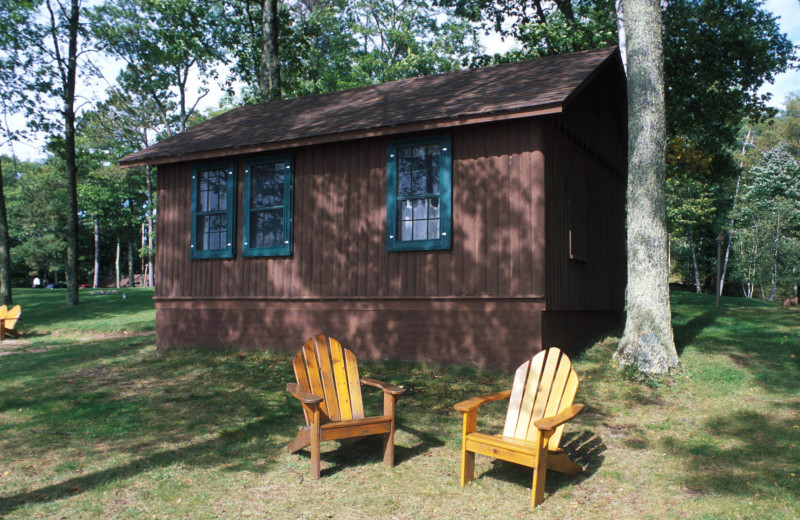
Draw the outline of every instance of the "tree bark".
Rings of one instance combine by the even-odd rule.
[[[79,231],[77,193],[77,172],[75,134],[75,110],[74,106],[76,81],[77,57],[77,45],[80,11],[79,0],[71,0],[71,7],[68,23],[68,53],[64,91],[65,153],[67,184],[67,193],[69,209],[67,227],[67,264],[66,268],[67,284],[66,305],[71,306],[79,304],[78,281],[78,270],[79,254],[78,243]],[[58,46],[58,41],[53,43]]]
[[[278,45],[277,0],[262,0],[262,30],[261,51],[259,73],[259,88],[262,101],[274,101],[280,99],[281,94],[280,85],[280,67],[278,51]]]
[[[11,276],[11,270],[10,247],[8,229],[7,215],[4,196],[2,173],[2,166],[0,163],[0,304],[5,305],[10,307],[13,303],[12,299]]]
[[[94,241],[94,261],[93,284],[93,288],[98,288],[99,284],[100,258],[100,228],[99,219],[96,214],[93,219]]]
[[[116,245],[115,271],[116,279],[116,288],[119,289],[120,287],[120,281],[121,277],[120,270],[121,249],[119,240],[117,240]]]
[[[129,239],[128,244],[128,287],[134,287],[134,258],[133,260],[134,252],[133,241]]]
[[[624,0],[627,53],[629,138],[628,150],[627,233],[628,272],[626,321],[624,333],[615,356],[622,366],[632,366],[641,372],[651,375],[663,374],[679,365],[672,331],[668,281],[666,210],[665,154],[666,148],[661,7],[659,0]]]
[[[693,231],[693,226],[690,224],[688,228],[688,238],[690,245],[691,254],[694,279],[695,287],[698,294],[702,292],[702,288],[700,282],[698,264],[697,266],[696,251],[694,242]]]

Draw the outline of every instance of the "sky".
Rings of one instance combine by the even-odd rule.
[[[779,17],[779,22],[782,32],[786,33],[792,42],[800,45],[800,0],[768,0],[764,3],[766,9]],[[759,94],[772,93],[770,105],[779,108],[784,106],[788,94],[800,91],[800,70],[793,70],[777,76],[773,84],[768,84],[761,88]],[[97,80],[94,86],[79,91],[80,100],[102,99],[104,90],[110,86],[121,67],[119,63],[107,60],[99,65],[105,76]],[[19,159],[34,160],[42,158],[44,141],[40,138],[25,142],[14,143],[14,151]],[[497,33],[482,37],[482,43],[489,54],[501,53],[514,47],[516,42],[507,38],[504,42]],[[217,107],[222,96],[222,90],[213,90],[197,105],[200,110]],[[12,127],[24,125],[24,120],[18,116],[9,121]],[[10,154],[11,150],[9,144],[0,146],[0,153]],[[197,89],[200,83],[196,79],[190,86],[190,92]]]

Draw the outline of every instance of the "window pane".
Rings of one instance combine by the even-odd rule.
[[[413,221],[402,221],[400,227],[400,235],[397,240],[403,241],[412,240],[413,236],[412,229],[413,231]]]
[[[404,197],[439,193],[439,172],[441,151],[438,145],[416,145],[397,149],[397,196]]]
[[[428,239],[437,239],[440,237],[439,224],[439,219],[437,219],[428,221]]]
[[[252,208],[279,206],[283,205],[284,187],[285,165],[282,161],[277,163],[270,163],[256,164],[251,167],[250,182],[250,203]]]
[[[399,207],[399,220],[412,220],[412,214],[413,216],[412,207],[412,201],[408,200],[406,201],[401,201],[398,203]]]
[[[227,172],[223,170],[198,171],[198,199],[197,203],[199,212],[218,211],[225,211],[227,208]]]
[[[427,239],[427,220],[420,221],[414,221],[413,232],[413,240],[423,240]]]
[[[413,201],[413,216],[414,220],[418,220],[427,219],[428,215],[428,199],[419,199]]]
[[[198,250],[215,250],[227,248],[227,219],[226,215],[205,215],[198,217],[197,228],[197,236],[198,240],[197,247]]]
[[[283,230],[283,208],[271,210],[250,212],[250,247],[255,248],[273,247],[282,246],[284,241]]]
[[[430,198],[429,201],[429,210],[428,217],[434,219],[434,218],[438,219],[440,217],[439,204],[439,198]]]

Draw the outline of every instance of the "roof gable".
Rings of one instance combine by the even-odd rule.
[[[484,121],[487,117],[504,118],[558,112],[595,74],[613,56],[619,55],[615,46],[602,49],[436,75],[418,77],[371,86],[268,103],[238,107],[120,160],[122,166],[164,163],[232,155],[306,144],[456,125]]]

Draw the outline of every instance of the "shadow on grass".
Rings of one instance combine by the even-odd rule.
[[[28,504],[51,502],[79,494],[117,481],[135,477],[140,473],[177,464],[196,464],[201,460],[203,466],[214,466],[229,463],[233,456],[242,457],[241,453],[230,453],[245,445],[250,439],[263,436],[267,427],[272,423],[273,419],[262,419],[249,424],[242,428],[199,443],[176,449],[157,451],[151,455],[135,459],[125,464],[79,476],[70,478],[58,483],[33,490],[0,497],[0,517]],[[252,465],[249,470],[262,473],[268,470],[270,462],[256,466]],[[277,451],[277,445],[271,452]]]
[[[714,307],[696,316],[683,325],[677,325],[673,326],[673,330],[675,345],[679,356],[683,354],[684,349],[694,341],[705,329],[714,324],[718,316],[722,311]]]
[[[696,495],[727,494],[741,496],[760,496],[767,498],[786,492],[800,500],[800,488],[796,476],[800,462],[796,445],[800,436],[796,421],[774,419],[767,413],[757,413],[746,411],[710,419],[703,424],[703,429],[713,433],[713,438],[692,438],[688,439],[669,437],[662,441],[665,448],[671,451],[674,456],[684,459],[687,468],[684,485]],[[797,411],[800,407],[800,401],[796,400],[789,405]]]
[[[331,466],[321,470],[321,477],[333,475],[349,468],[382,462],[385,435],[375,435],[353,442],[338,442],[338,447],[330,451],[323,451],[320,456],[322,461]],[[398,422],[395,431],[402,431],[416,438],[418,442],[411,447],[395,444],[395,465],[407,463],[414,458],[427,452],[433,448],[444,446],[445,442],[434,435],[418,430]],[[310,466],[310,450],[306,448],[294,454],[305,459]],[[322,449],[333,444],[327,442],[322,445]]]
[[[0,517],[26,504],[49,502],[85,492],[173,464],[266,472],[288,438],[296,415],[282,388],[291,375],[289,363],[283,355],[189,352],[157,358],[152,335],[74,343],[58,343],[50,350],[4,357],[0,370],[0,415],[6,421],[0,420],[0,449],[7,460],[23,460],[47,467],[41,460],[62,459],[62,465],[77,455],[88,462],[87,473],[79,476],[58,466],[47,469],[49,480],[57,483],[0,497]],[[25,487],[24,479],[15,486]]]
[[[673,293],[673,321],[676,344],[681,352],[689,345],[703,354],[722,354],[730,360],[727,366],[711,367],[716,361],[709,357],[708,366],[701,369],[748,373],[764,390],[777,395],[797,395],[800,391],[800,314],[797,309],[783,308],[771,303],[737,298],[725,297],[721,309],[715,307],[713,297]],[[717,379],[725,376],[708,374]],[[696,371],[696,367],[688,367]]]

